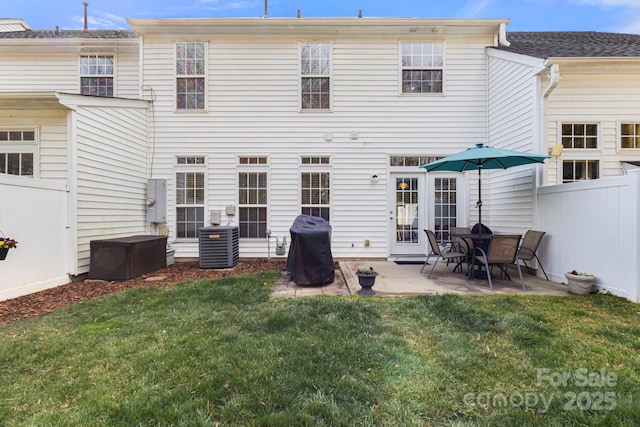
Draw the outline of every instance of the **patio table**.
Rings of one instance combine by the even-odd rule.
[[[493,234],[456,233],[450,233],[450,237],[455,237],[460,239],[467,245],[468,263],[470,264],[470,268],[468,269],[467,276],[473,279],[476,277],[486,279],[486,272],[476,267],[476,253],[475,248],[482,248],[486,253],[489,247],[491,239],[493,238]],[[472,249],[469,244],[469,240],[473,241],[474,246]]]

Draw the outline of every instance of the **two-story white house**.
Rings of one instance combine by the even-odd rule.
[[[483,173],[483,222],[496,230],[522,232],[534,226],[538,186],[567,180],[584,178],[592,160],[598,160],[599,176],[624,172],[620,160],[632,160],[637,142],[637,64],[640,52],[628,52],[629,58],[568,58],[573,45],[561,51],[536,52],[540,39],[569,43],[571,38],[554,39],[545,33],[506,33],[507,20],[416,19],[368,18],[200,19],[129,19],[132,31],[37,31],[8,22],[0,36],[0,190],[18,192],[28,179],[6,175],[25,175],[36,181],[63,185],[65,203],[58,243],[64,250],[39,253],[40,242],[22,237],[20,262],[48,256],[64,264],[64,275],[78,276],[89,271],[90,240],[141,234],[166,234],[178,258],[198,257],[197,231],[219,213],[222,225],[239,226],[240,257],[268,257],[267,231],[281,239],[288,236],[291,223],[301,213],[323,217],[331,223],[333,256],[396,259],[423,257],[427,249],[423,228],[431,228],[444,240],[450,226],[476,223],[477,174],[427,173],[419,165],[481,143],[508,149],[555,155],[547,164]],[[147,179],[167,180],[166,223],[147,222]],[[598,153],[579,147],[581,125],[597,123],[599,142]],[[0,230],[24,226],[24,217],[0,204]],[[600,105],[604,97],[627,111],[626,116]],[[620,39],[608,35],[610,43],[626,46],[640,36]],[[570,138],[557,132],[572,125]],[[588,115],[597,105],[602,113]],[[607,69],[616,77],[602,78]],[[609,162],[609,154],[623,156]]]

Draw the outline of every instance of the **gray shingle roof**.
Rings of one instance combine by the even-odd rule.
[[[506,39],[511,43],[511,47],[503,47],[499,49],[507,51],[545,59],[551,57],[640,57],[640,34],[628,34],[597,32],[509,32]]]
[[[21,31],[0,32],[0,39],[73,39],[77,38],[84,39],[133,39],[137,37],[132,31],[124,30],[43,30],[27,30]]]

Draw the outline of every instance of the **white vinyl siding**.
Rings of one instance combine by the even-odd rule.
[[[640,77],[635,66],[616,63],[615,67],[606,63],[607,59],[598,58],[598,65],[560,64],[561,81],[548,98],[547,137],[548,148],[561,142],[562,123],[598,123],[599,140],[597,149],[563,150],[561,155],[551,161],[547,161],[550,170],[549,185],[562,183],[563,160],[598,160],[600,178],[624,174],[624,161],[638,161],[637,151],[620,148],[620,123],[640,123],[640,116],[635,112],[640,111]]]
[[[146,211],[147,161],[147,109],[138,101],[130,101],[132,107],[94,106],[77,107],[73,113],[77,127],[77,133],[73,138],[77,143],[74,161],[77,168],[76,213],[77,225],[78,269],[80,273],[89,271],[90,240],[143,234],[147,234]]]
[[[489,145],[498,148],[541,154],[536,139],[538,119],[537,110],[536,80],[532,78],[542,67],[542,61],[538,63],[515,55],[506,55],[502,52],[489,52],[489,134],[488,141]],[[482,222],[487,225],[498,224],[502,232],[520,232],[534,226],[535,199],[534,194],[536,174],[542,173],[541,166],[523,166],[504,170],[483,170],[481,175],[482,183]],[[469,199],[472,204],[479,199],[477,189],[478,173],[469,173],[467,178],[471,192]],[[476,224],[478,210],[472,207],[470,224]]]
[[[52,45],[50,40],[36,40],[27,52],[16,53],[14,48],[0,45],[0,91],[58,91],[66,93],[81,93],[79,58],[86,49],[103,52],[107,50],[112,51],[103,55],[113,55],[116,66],[114,73],[115,79],[113,96],[128,98],[138,98],[140,93],[139,74],[138,40],[119,40],[110,44],[101,43],[89,45],[85,48],[71,43],[62,47]]]
[[[332,249],[334,256],[354,256],[362,253],[364,240],[371,240],[366,256],[384,257],[388,254],[387,235],[388,219],[386,181],[390,153],[401,155],[405,153],[429,156],[446,156],[487,140],[487,69],[486,46],[493,42],[493,36],[451,36],[446,40],[447,96],[424,97],[420,96],[398,96],[398,61],[399,37],[380,35],[373,37],[338,35],[329,38],[332,48],[332,110],[300,115],[299,68],[299,39],[293,35],[217,35],[208,42],[207,71],[207,110],[199,114],[175,114],[174,43],[165,35],[145,34],[144,39],[144,85],[154,88],[155,175],[171,174],[176,146],[184,153],[207,154],[207,209],[222,211],[221,223],[238,225],[239,217],[225,215],[227,205],[238,207],[237,180],[239,156],[268,155],[269,190],[267,227],[278,237],[288,236],[291,223],[301,211],[300,188],[301,156],[331,156],[331,199]],[[247,239],[240,244],[240,257],[263,257],[267,253],[264,239]],[[197,243],[181,243],[176,246],[176,256],[197,257]],[[377,184],[370,182],[372,172],[384,178]],[[187,34],[172,39],[193,40],[197,35]],[[175,213],[170,209],[168,223],[173,224]],[[170,226],[170,240],[175,240],[175,229]]]

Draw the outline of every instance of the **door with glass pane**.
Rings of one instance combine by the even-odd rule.
[[[429,214],[429,227],[433,230],[438,242],[445,243],[449,241],[450,227],[458,227],[459,199],[458,195],[459,191],[459,174],[455,175],[450,175],[434,176],[432,173],[429,180],[430,193]]]
[[[392,174],[391,182],[389,206],[390,232],[390,255],[398,256],[425,255],[425,238],[424,229],[426,209],[425,198],[426,192],[424,187],[425,179],[425,174],[398,173]]]

